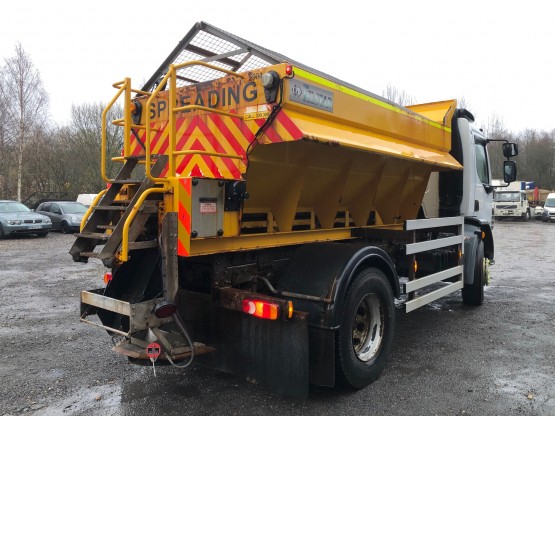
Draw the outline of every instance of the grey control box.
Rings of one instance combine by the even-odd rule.
[[[204,238],[222,236],[223,232],[225,185],[224,181],[209,179],[194,179],[192,183],[192,203],[191,226],[191,236],[194,237]]]

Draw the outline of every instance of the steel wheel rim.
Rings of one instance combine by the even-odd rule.
[[[384,307],[379,297],[375,294],[367,294],[360,302],[355,313],[352,326],[352,344],[354,352],[358,359],[363,362],[367,362],[373,359],[378,353],[382,343],[384,334]]]

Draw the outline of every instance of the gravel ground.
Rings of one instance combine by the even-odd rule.
[[[398,310],[396,336],[389,364],[379,381],[359,392],[313,388],[308,399],[300,400],[281,397],[236,377],[197,365],[181,375],[159,367],[155,378],[150,367],[138,367],[112,352],[110,337],[101,329],[79,323],[79,291],[102,287],[103,266],[95,259],[86,264],[73,263],[68,253],[74,237],[52,232],[45,238],[11,238],[0,241],[0,377],[2,381],[0,415],[443,415],[555,415],[555,337],[554,330],[555,302],[555,225],[533,221],[495,223],[496,263],[492,268],[492,283],[486,289],[484,306],[475,309],[463,306],[457,294],[407,315]]]

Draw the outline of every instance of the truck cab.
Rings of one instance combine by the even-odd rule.
[[[487,223],[491,226],[493,222],[492,214],[493,190],[489,160],[486,149],[487,140],[483,133],[473,124],[474,120],[473,116],[465,109],[459,109],[456,116],[453,120],[453,148],[451,153],[464,167],[463,173],[453,172],[440,174],[432,173],[422,204],[424,217],[436,217],[458,215],[477,218]]]
[[[527,222],[531,216],[531,209],[528,200],[526,191],[522,186],[523,182],[519,181],[509,184],[497,179],[494,183],[495,190],[494,193],[493,212],[495,219],[516,218]]]
[[[468,171],[462,172],[465,183],[463,187],[463,197],[461,207],[462,215],[475,217],[482,221],[492,223],[493,188],[491,182],[491,174],[486,149],[487,141],[483,133],[466,119],[461,119],[459,123],[459,132],[464,132],[469,139],[463,142],[463,158],[472,160],[470,165],[465,167]]]
[[[493,185],[487,149],[488,140],[481,130],[474,124],[474,117],[467,109],[458,109],[452,121],[452,146],[451,155],[464,166],[463,172],[438,172],[431,175],[422,205],[423,214],[426,218],[449,217],[462,215],[465,219],[465,252],[470,259],[475,257],[478,243],[475,231],[479,229],[483,233],[484,253],[485,258],[491,261],[494,255],[493,240]],[[465,283],[472,283],[474,269],[468,264],[465,271]]]

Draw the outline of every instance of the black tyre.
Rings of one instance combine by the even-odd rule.
[[[528,221],[530,219],[530,215],[529,211],[526,211],[522,216],[522,220],[524,221]]]
[[[348,291],[342,313],[337,338],[337,347],[336,370],[338,381],[345,382],[355,389],[364,388],[378,378],[385,367],[392,345],[395,321],[395,308],[392,290],[386,276],[379,269],[368,269],[361,272],[352,283]]]
[[[484,245],[481,241],[477,247],[474,271],[474,280],[472,284],[464,285],[462,292],[463,303],[468,305],[479,306],[483,304],[484,298],[485,272]]]
[[[48,231],[43,231],[36,234],[38,235],[36,236],[41,237],[46,237],[48,235]]]
[[[4,237],[4,232],[1,224],[0,227],[0,239],[3,239]]]
[[[69,224],[65,221],[62,221],[61,224],[61,230],[64,234],[68,234],[71,232]]]

